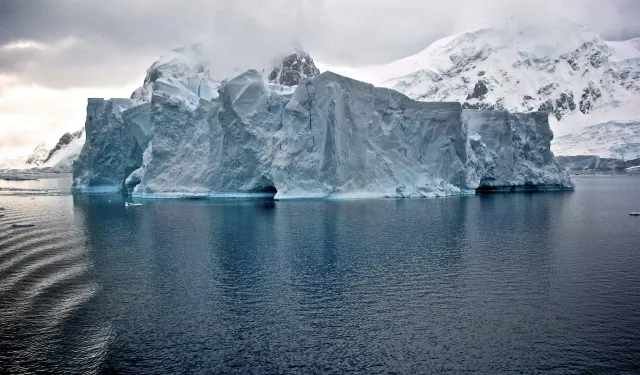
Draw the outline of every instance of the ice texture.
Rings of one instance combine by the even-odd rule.
[[[332,73],[326,72],[299,85],[285,109],[282,130],[275,135],[277,141],[272,175],[278,193],[276,198],[303,197],[324,197],[333,195],[358,196],[422,196],[443,195],[459,191],[459,187],[465,187],[466,139],[461,120],[461,105],[457,103],[428,103],[414,101],[396,91],[380,88]]]
[[[89,98],[85,123],[86,141],[78,158],[73,165],[73,186],[77,189],[85,191],[119,191],[123,189],[125,179],[136,169],[141,165],[142,151],[131,132],[129,127],[122,116],[123,112],[135,106],[135,101],[127,99],[111,99]]]
[[[155,92],[151,101],[151,110],[153,138],[144,159],[143,174],[140,185],[136,187],[135,194],[142,196],[180,196],[184,195],[203,196],[222,193],[229,194],[260,193],[273,188],[273,183],[268,177],[271,164],[273,135],[280,123],[284,104],[283,97],[269,90],[261,75],[256,71],[248,71],[230,80],[219,89],[219,96],[211,101],[200,99],[195,107],[186,98],[159,91]]]
[[[510,113],[506,111],[474,110],[463,110],[463,118],[466,123],[469,134],[478,135],[470,137],[470,144],[472,151],[476,158],[475,167],[470,169],[475,173],[473,185],[482,188],[505,189],[519,186],[523,187],[554,188],[569,188],[573,186],[569,178],[555,159],[550,149],[550,145],[553,135],[549,125],[547,114],[543,112],[521,113]]]
[[[87,109],[87,142],[74,168],[74,186],[81,191],[105,186],[132,191],[134,196],[148,198],[196,196],[201,197],[273,196],[277,199],[300,198],[426,197],[460,194],[484,187],[514,190],[518,187],[572,188],[572,184],[563,169],[558,166],[549,147],[553,136],[546,115],[539,113],[513,114],[503,111],[468,111],[456,102],[418,102],[392,89],[380,88],[330,72],[301,80],[295,89],[268,83],[261,72],[250,70],[223,83],[215,96],[206,99],[169,80],[159,79],[153,82],[150,102],[141,104],[136,100],[118,99],[106,100],[90,99]]]

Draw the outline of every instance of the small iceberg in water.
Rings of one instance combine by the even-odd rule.
[[[11,225],[13,226],[11,227],[16,228],[23,228],[32,227],[36,226],[34,224],[26,223],[15,223]]]
[[[125,202],[125,207],[135,207],[142,206],[142,204],[140,203],[135,203]]]

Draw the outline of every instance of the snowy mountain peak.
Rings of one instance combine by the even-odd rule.
[[[22,170],[29,169],[43,172],[66,173],[71,172],[73,162],[79,154],[84,143],[84,128],[72,133],[67,132],[63,135],[54,146],[49,146],[43,143],[37,146],[31,154],[6,160],[0,160],[0,170]]]
[[[49,152],[46,158],[42,163],[45,164],[51,161],[58,153],[62,153],[74,140],[77,140],[82,138],[84,134],[84,128],[72,133],[66,132],[68,133],[63,134],[57,143]]]

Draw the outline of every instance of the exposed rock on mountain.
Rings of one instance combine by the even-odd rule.
[[[26,159],[26,164],[34,166],[38,166],[44,163],[44,162],[48,157],[49,152],[49,148],[44,144],[39,144],[34,150],[30,156]]]
[[[284,58],[279,66],[273,68],[269,74],[268,77],[269,82],[287,86],[297,86],[302,79],[316,76],[321,73],[315,65],[313,60],[309,54],[301,50],[297,50],[296,52]]]
[[[46,159],[44,160],[43,164],[45,164],[51,160],[57,153],[64,149],[72,142],[77,139],[80,139],[84,134],[84,128],[72,133],[66,132],[59,140],[57,144],[50,150],[48,155]]]

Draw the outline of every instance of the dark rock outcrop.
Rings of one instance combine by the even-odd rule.
[[[297,50],[296,52],[285,57],[280,65],[273,68],[268,77],[269,82],[287,86],[294,86],[299,84],[300,80],[316,76],[320,74],[320,72],[309,54],[301,50]]]
[[[472,93],[467,96],[467,100],[473,99],[473,98],[481,100],[484,99],[485,95],[489,92],[489,90],[486,84],[483,80],[478,80],[475,85]]]

